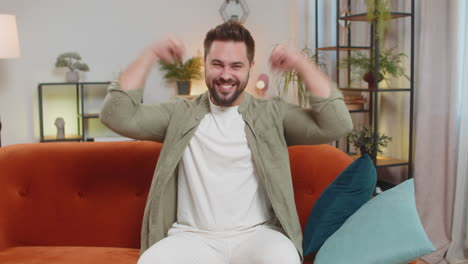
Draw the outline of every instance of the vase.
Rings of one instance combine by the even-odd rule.
[[[178,95],[190,95],[191,87],[191,81],[177,81],[176,84],[177,82]]]
[[[360,155],[363,156],[366,154],[370,155],[369,151],[364,147],[361,146],[359,149],[360,151]]]
[[[79,80],[79,72],[77,71],[70,71],[66,73],[66,82],[71,82],[69,83],[78,82]]]
[[[363,79],[365,81],[368,83],[368,89],[372,91],[375,91],[376,87],[375,86],[375,75],[373,73],[369,72],[368,72],[364,74]],[[378,82],[381,82],[383,80],[383,76],[380,72],[379,74],[379,78]]]

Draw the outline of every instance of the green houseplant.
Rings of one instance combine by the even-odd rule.
[[[364,127],[354,129],[348,136],[348,142],[354,145],[354,147],[360,150],[361,155],[367,154],[371,155],[376,148],[377,154],[383,154],[383,149],[387,147],[390,142],[391,142],[392,138],[383,134],[377,133],[377,144],[374,143],[374,133],[373,129],[363,126]]]
[[[370,23],[378,22],[376,24],[375,33],[376,39],[380,39],[383,44],[383,38],[385,30],[390,25],[391,15],[390,8],[391,0],[366,0],[367,10],[367,21]]]
[[[282,74],[277,82],[279,96],[283,97],[287,95],[290,87],[296,87],[297,91],[298,104],[303,107],[307,105],[307,93],[305,85],[301,76],[295,70],[291,70]],[[305,54],[309,59],[317,64],[322,71],[327,72],[328,70],[326,65],[323,61],[322,57],[318,56],[317,53],[313,54],[310,48],[305,48],[301,50],[301,53]]]
[[[79,80],[79,72],[77,71],[82,71],[86,72],[90,70],[87,64],[82,62],[81,61],[82,57],[78,54],[80,53],[72,52],[65,52],[67,53],[60,54],[57,59],[55,65],[58,68],[62,67],[66,67],[70,70],[66,73],[66,78],[67,82],[78,82]]]
[[[161,70],[166,72],[164,78],[169,81],[174,81],[177,83],[178,93],[180,95],[189,95],[191,87],[191,80],[195,79],[199,80],[202,76],[203,57],[197,56],[188,59],[185,63],[181,62],[172,63],[166,63],[159,60],[160,68]]]
[[[354,55],[349,56],[342,59],[341,63],[341,67],[345,67],[350,68],[352,73],[358,76],[362,77],[362,79],[368,83],[369,89],[375,89],[375,66],[373,56],[368,57],[358,50]],[[395,53],[393,49],[382,50],[379,54],[378,67],[379,72],[378,76],[379,82],[383,80],[387,81],[388,75],[394,77],[398,77],[403,76],[408,79],[410,78],[405,74],[405,69],[403,66],[403,60],[407,57],[403,52]]]

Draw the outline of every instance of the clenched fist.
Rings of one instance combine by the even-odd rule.
[[[275,71],[285,72],[294,69],[296,69],[299,65],[305,58],[300,52],[292,50],[283,45],[277,45],[273,50],[270,56],[269,62],[272,70]]]
[[[172,63],[181,62],[184,54],[184,47],[183,43],[179,40],[172,37],[167,39],[149,46],[149,48],[158,58],[160,60],[166,63]]]
[[[324,98],[329,98],[333,84],[325,73],[321,72],[318,68],[306,55],[302,54],[298,51],[292,50],[283,45],[279,45],[274,48],[269,59],[271,68],[272,71],[287,72],[294,69],[303,78],[306,88],[312,95],[318,96]]]

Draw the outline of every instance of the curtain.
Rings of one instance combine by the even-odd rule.
[[[468,91],[466,90],[468,85],[468,51],[467,47],[468,43],[468,4],[463,0],[459,0],[457,8],[458,12],[456,16],[458,28],[457,29],[457,51],[458,55],[456,77],[457,83],[457,87],[459,91],[459,106],[457,119],[458,127],[458,146],[457,182],[455,196],[454,215],[452,235],[452,241],[447,254],[447,258],[450,263],[468,263],[468,238],[467,234],[468,228],[468,220],[467,216],[468,210],[468,137],[465,135],[468,135]]]
[[[461,64],[460,52],[464,47],[460,45],[460,39],[464,26],[460,21],[463,17],[461,10],[465,4],[465,0],[440,1],[436,0],[417,1],[417,10],[416,47],[418,51],[416,65],[415,116],[415,161],[414,172],[417,207],[424,227],[437,251],[423,258],[427,263],[449,263],[445,257],[452,239],[452,232],[457,171],[459,124],[460,97],[463,73],[459,71]]]

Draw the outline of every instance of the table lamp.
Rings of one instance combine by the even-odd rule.
[[[19,44],[18,33],[16,23],[16,17],[13,15],[4,14],[0,14],[0,59],[16,58],[20,56],[20,49]],[[2,125],[0,119],[0,148],[1,146],[1,131]]]

